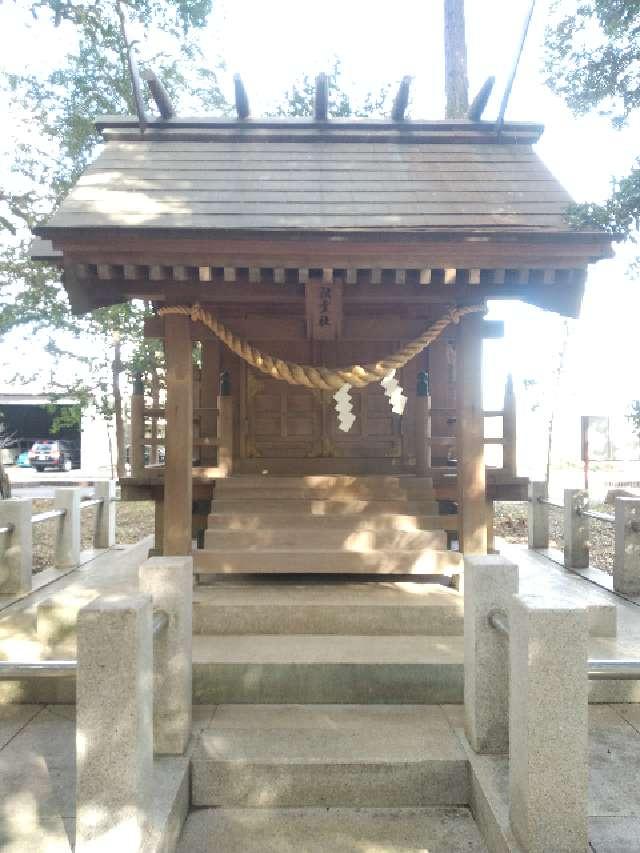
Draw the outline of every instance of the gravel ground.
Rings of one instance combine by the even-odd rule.
[[[495,502],[495,533],[511,543],[526,543],[528,531],[527,524],[527,504],[522,502]],[[614,526],[606,522],[590,519],[590,564],[611,574],[613,569],[615,542]],[[563,537],[563,510],[550,507],[550,547],[562,549],[564,544]],[[594,511],[612,514],[614,509],[609,505],[596,504],[589,508]]]
[[[154,532],[154,503],[145,501],[139,502],[118,502],[116,509],[116,540],[118,544],[133,544],[143,537]],[[36,573],[53,565],[56,526],[58,522],[54,519],[34,526],[33,545],[33,572]],[[93,547],[93,533],[97,508],[93,507],[82,511],[81,549],[89,549]],[[33,514],[53,509],[53,500],[36,498],[33,502]]]

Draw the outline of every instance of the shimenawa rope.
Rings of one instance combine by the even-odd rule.
[[[362,366],[357,364],[346,368],[331,368],[311,366],[283,360],[261,352],[247,341],[236,335],[208,311],[197,303],[191,306],[183,305],[163,307],[158,312],[161,317],[170,314],[188,316],[194,322],[201,322],[206,326],[237,355],[258,370],[272,377],[292,384],[328,391],[337,391],[346,383],[354,387],[362,387],[381,380],[393,370],[401,368],[438,338],[450,324],[457,324],[464,315],[486,311],[484,304],[450,308],[445,314],[429,327],[418,337],[384,360]]]

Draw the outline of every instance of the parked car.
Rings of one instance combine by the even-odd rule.
[[[31,465],[36,471],[41,472],[48,468],[50,468],[61,471],[71,471],[75,464],[77,466],[77,454],[72,444],[66,441],[60,440],[51,440],[47,439],[35,443],[29,452],[29,461]]]
[[[32,467],[29,458],[29,451],[24,451],[19,454],[16,461],[16,465],[23,468]]]

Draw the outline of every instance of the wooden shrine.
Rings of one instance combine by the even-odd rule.
[[[482,308],[488,299],[519,299],[572,318],[578,315],[588,264],[611,253],[607,235],[574,229],[563,216],[570,199],[533,150],[543,128],[532,124],[505,124],[501,129],[480,120],[434,122],[328,120],[322,115],[312,120],[155,119],[141,131],[138,119],[115,117],[96,122],[106,144],[50,221],[38,229],[33,256],[60,264],[72,307],[79,313],[133,299],[152,300],[157,314],[147,322],[145,335],[165,341],[167,405],[150,410],[140,395],[134,396],[133,470],[122,483],[124,497],[156,499],[158,545],[168,554],[190,552],[192,536],[209,507],[216,479],[238,473],[293,474],[419,474],[432,477],[438,499],[455,507],[461,547],[467,553],[485,553],[491,534],[492,501],[525,498],[527,481],[515,471],[515,407],[511,387],[501,412],[483,412],[481,380],[482,341],[502,334],[501,324],[484,321]],[[340,430],[333,391],[293,384],[262,371],[229,348],[191,309],[205,310],[243,344],[284,362],[327,368],[378,363],[453,311],[452,320],[435,340],[395,373],[407,402],[401,415],[393,411],[380,381],[349,390],[355,420],[349,431]],[[144,467],[145,420],[166,417],[166,466]],[[485,417],[503,418],[503,459],[502,468],[485,467]],[[200,342],[200,367],[194,371],[193,344]],[[471,306],[477,310],[458,318],[454,310]]]

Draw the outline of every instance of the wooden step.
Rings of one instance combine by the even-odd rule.
[[[438,505],[436,501],[409,501],[405,499],[392,500],[360,499],[298,500],[286,500],[273,498],[265,500],[251,498],[247,499],[232,499],[231,498],[214,499],[214,512],[228,513],[239,512],[250,513],[263,511],[285,513],[291,515],[309,514],[313,515],[346,514],[362,513],[371,514],[392,513],[407,514],[434,515],[438,513]]]
[[[351,552],[369,552],[379,549],[447,549],[447,539],[445,531],[418,531],[410,532],[394,531],[380,532],[365,530],[351,532],[345,528],[314,529],[292,526],[283,528],[252,530],[228,530],[215,528],[205,531],[205,550],[243,549],[248,550],[271,549],[279,550],[320,549],[341,549]]]
[[[355,532],[361,530],[384,531],[453,530],[458,530],[458,515],[423,514],[419,515],[400,514],[350,513],[326,515],[297,514],[293,523],[290,516],[264,508],[262,511],[250,513],[236,512],[215,512],[208,516],[208,529],[245,530],[271,530],[279,528],[290,528],[294,523],[297,530],[324,530],[337,529]]]
[[[450,578],[461,573],[463,566],[462,555],[458,552],[430,549],[422,550],[355,552],[339,550],[273,550],[263,549],[254,551],[238,549],[220,549],[216,550],[197,550],[193,552],[195,574],[323,574],[396,575],[446,576]]]

